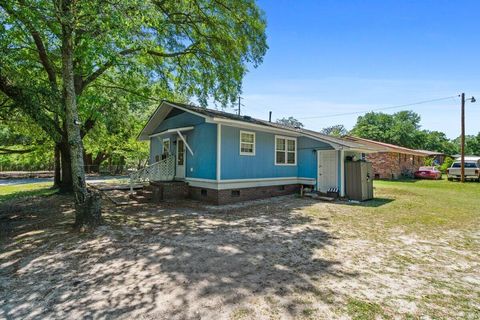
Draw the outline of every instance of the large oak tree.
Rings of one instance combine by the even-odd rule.
[[[88,109],[95,101],[98,84],[118,87],[127,92],[138,91],[138,79],[143,79],[142,85],[161,83],[163,87],[187,96],[196,96],[203,105],[210,97],[223,104],[234,101],[241,89],[241,81],[249,65],[256,66],[261,62],[266,50],[265,21],[263,14],[253,0],[33,0],[0,0],[0,91],[3,97],[9,99],[9,104],[19,110],[39,126],[56,144],[62,157],[64,171],[71,169],[71,174],[76,206],[76,226],[95,225],[100,221],[100,211],[95,199],[86,188],[83,160],[82,132],[91,128],[93,119],[82,117],[84,109]],[[64,172],[64,179],[71,175]]]

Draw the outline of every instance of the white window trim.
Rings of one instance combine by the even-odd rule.
[[[274,159],[274,164],[277,166],[296,166],[297,164],[297,138],[284,136],[276,135],[275,134],[275,138]],[[277,155],[276,157],[277,149],[277,139],[285,139],[285,152],[284,150],[285,156],[285,161],[286,163],[277,163]],[[293,164],[287,163],[288,156],[288,145],[287,141],[290,140],[295,142],[295,159]]]
[[[164,138],[162,141],[162,154],[165,154],[165,148],[164,150],[165,146],[164,144],[167,140],[168,141],[169,151],[168,149],[168,154],[172,153],[170,151],[171,145],[170,138]]]
[[[247,131],[240,130],[239,139],[239,149],[240,155],[249,156],[255,156],[256,152],[256,136],[255,132]],[[248,152],[242,152],[242,133],[249,134],[253,135],[253,151],[252,153]]]

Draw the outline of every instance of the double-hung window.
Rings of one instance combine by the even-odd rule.
[[[275,165],[296,165],[296,157],[297,147],[296,142],[298,141],[294,138],[275,136]]]
[[[240,131],[240,155],[255,155],[255,134],[254,132]]]

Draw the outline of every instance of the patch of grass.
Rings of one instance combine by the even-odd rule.
[[[315,313],[318,310],[316,309],[310,308],[306,308],[302,310],[302,315],[305,317],[312,317]]]
[[[402,254],[398,254],[394,253],[392,256],[392,259],[398,266],[407,267],[411,265],[418,264],[422,263],[422,260],[418,258],[413,257],[408,255]]]
[[[52,182],[42,182],[40,183],[32,183],[28,184],[12,185],[0,186],[0,202],[23,197],[38,196],[46,196],[51,195],[57,192],[57,189],[52,189]]]
[[[480,216],[478,212],[478,196],[480,192],[480,183],[474,182],[466,183],[452,182],[445,180],[429,181],[427,179],[414,182],[398,181],[374,181],[374,197],[382,200],[383,204],[379,205],[377,200],[363,202],[355,205],[343,204],[337,204],[337,211],[348,212],[348,214],[334,215],[332,219],[332,224],[352,225],[356,227],[355,233],[368,234],[370,239],[381,239],[392,229],[400,228],[406,232],[429,237],[434,236],[440,231],[449,230],[464,230],[480,224]]]
[[[347,302],[347,312],[350,317],[354,320],[374,320],[380,317],[384,317],[385,315],[382,308],[377,304],[372,302],[368,302],[352,298],[349,298]]]
[[[234,310],[231,316],[231,319],[234,320],[246,319],[250,319],[252,316],[253,311],[251,309],[247,308],[239,308],[235,310]]]

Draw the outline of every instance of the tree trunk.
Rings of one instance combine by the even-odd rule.
[[[60,192],[64,193],[68,193],[73,191],[72,173],[71,168],[70,154],[68,144],[66,141],[59,144],[60,149],[61,161],[61,175]]]
[[[84,152],[84,157],[83,155],[84,160],[84,164],[86,173],[92,173],[92,169],[93,159],[92,154]]]
[[[61,160],[60,147],[58,143],[56,143],[54,149],[54,188],[60,188],[61,184]]]
[[[107,157],[107,155],[101,151],[99,152],[98,152],[94,159],[92,153],[86,153],[84,154],[84,158],[86,170],[89,173],[99,173],[100,171],[100,166],[104,161]]]
[[[88,191],[86,186],[83,156],[83,146],[80,132],[78,112],[76,102],[76,98],[74,81],[73,62],[74,53],[73,44],[73,32],[72,27],[74,24],[73,19],[74,13],[72,9],[72,5],[71,0],[63,0],[61,5],[62,13],[62,66],[63,90],[65,109],[65,117],[69,148],[71,159],[72,180],[75,199],[75,207],[76,211],[75,218],[75,226],[78,228],[88,227],[93,228],[101,223],[101,216],[100,197],[95,193]]]

